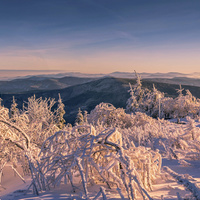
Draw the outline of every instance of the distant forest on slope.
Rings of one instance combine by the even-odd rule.
[[[133,85],[136,83],[136,79],[129,79],[119,78],[108,77],[95,80],[91,80],[86,79],[81,81],[86,81],[86,83],[80,83],[80,81],[75,80],[78,84],[68,87],[61,89],[58,88],[53,90],[37,90],[20,93],[5,94],[1,93],[0,98],[3,100],[2,103],[5,107],[10,108],[12,101],[14,95],[19,109],[22,109],[23,103],[27,101],[27,99],[35,94],[37,99],[40,97],[45,98],[53,98],[58,99],[58,94],[60,93],[63,102],[65,106],[65,111],[66,113],[64,117],[67,123],[74,123],[79,107],[82,111],[87,110],[89,113],[97,105],[102,102],[110,103],[117,107],[126,108],[126,104],[127,100],[130,96],[128,92],[129,88],[129,82]],[[173,84],[157,82],[154,82],[154,79],[143,79],[142,82],[142,87],[152,90],[153,84],[155,85],[155,88],[161,92],[164,92],[165,96],[174,98],[178,96],[177,91],[179,88],[179,84]],[[188,89],[195,97],[200,98],[200,87],[185,85],[181,86],[186,90]]]

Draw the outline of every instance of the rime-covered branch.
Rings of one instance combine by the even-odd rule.
[[[1,122],[11,127],[12,128],[16,129],[18,132],[22,134],[26,141],[27,150],[29,148],[30,144],[30,140],[28,135],[22,130],[17,126],[16,125],[2,119],[0,119],[0,123]]]

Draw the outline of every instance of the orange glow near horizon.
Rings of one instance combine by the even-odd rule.
[[[121,52],[102,52],[94,53],[90,55],[80,56],[73,56],[66,54],[66,56],[60,56],[58,57],[40,53],[39,55],[25,54],[17,55],[17,57],[14,53],[7,55],[0,55],[1,64],[0,69],[21,70],[56,70],[73,71],[85,73],[110,73],[115,71],[128,72],[132,72],[135,70],[139,72],[146,72],[150,73],[161,72],[165,73],[168,72],[178,72],[185,73],[200,72],[200,61],[198,57],[197,53],[184,51],[174,51],[168,52],[164,51],[158,52],[154,51],[150,52],[144,51]]]

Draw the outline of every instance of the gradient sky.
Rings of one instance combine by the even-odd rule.
[[[0,69],[35,70],[56,70],[77,71],[89,73],[107,73],[115,71],[126,71],[131,72],[135,70],[139,72],[168,72],[173,71],[187,73],[200,71],[200,0],[0,0]]]

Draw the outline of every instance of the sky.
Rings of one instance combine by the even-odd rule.
[[[87,73],[108,73],[116,71],[129,72],[137,71],[138,72],[180,72],[185,73],[200,72],[200,0],[13,0],[0,0],[0,69],[21,70],[59,70],[80,72]]]

